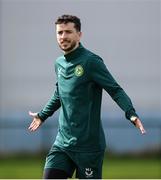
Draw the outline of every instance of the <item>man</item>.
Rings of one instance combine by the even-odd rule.
[[[106,90],[112,98],[120,107],[125,113],[126,118],[130,120],[139,129],[143,135],[145,132],[144,128],[132,104],[130,99],[124,91],[113,78],[100,57],[97,55],[84,48],[80,42],[81,36],[82,36],[80,19],[78,17],[70,15],[63,15],[56,20],[56,33],[59,46],[65,54],[56,60],[55,67],[57,78],[56,89],[53,95],[44,108],[38,113],[28,112],[34,118],[29,128],[30,131],[34,131],[38,129],[42,123],[58,109],[60,108],[59,125],[58,133],[55,141],[46,159],[44,171],[44,178],[47,179],[53,178],[54,179],[63,179],[72,177],[74,171],[76,170],[76,178],[85,179],[100,179],[102,176],[102,167],[105,148],[105,139],[100,117],[102,93],[102,89]]]

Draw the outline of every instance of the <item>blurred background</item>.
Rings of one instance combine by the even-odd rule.
[[[105,156],[103,170],[103,178],[161,178],[161,54],[160,37],[161,39],[160,0],[80,0],[78,1],[72,0],[0,0],[0,178],[41,178],[45,157],[53,142],[57,132],[58,119],[59,111],[50,117],[38,131],[34,133],[30,133],[27,129],[31,121],[28,112],[30,110],[34,112],[41,110],[52,94],[54,89],[56,79],[54,69],[54,62],[56,58],[62,54],[57,44],[55,36],[55,27],[54,23],[58,16],[65,14],[73,14],[81,18],[83,36],[81,41],[84,46],[102,57],[109,70],[131,98],[135,108],[147,131],[146,135],[142,136],[138,130],[130,122],[125,119],[124,112],[114,103],[105,91],[103,95],[102,110],[102,121],[106,137],[107,145],[107,152]]]

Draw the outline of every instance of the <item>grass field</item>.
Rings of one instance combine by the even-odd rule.
[[[138,178],[143,179],[143,178],[147,179],[149,178],[153,179],[157,179],[161,178],[161,162],[160,158],[133,158],[113,157],[109,157],[105,156],[103,168],[103,178],[110,179],[118,179],[125,178],[123,179],[129,178],[127,179]],[[0,158],[0,179],[11,179],[9,178],[16,179],[37,179],[42,177],[43,164],[46,157],[42,156],[33,157],[29,156],[23,156],[21,157]]]

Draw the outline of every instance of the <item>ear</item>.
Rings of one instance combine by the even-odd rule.
[[[79,32],[80,39],[82,36],[82,32]]]
[[[78,32],[79,40],[82,36],[82,32]]]

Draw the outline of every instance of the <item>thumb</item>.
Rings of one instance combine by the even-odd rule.
[[[37,117],[37,114],[39,113],[34,113],[30,111],[29,110],[29,115],[33,117]]]

